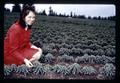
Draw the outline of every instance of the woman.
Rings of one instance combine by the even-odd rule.
[[[35,11],[34,7],[28,6],[28,5],[24,7],[20,15],[20,17],[18,21],[17,21],[12,25],[10,27],[8,31],[4,40],[4,64],[13,64],[20,65],[26,63],[24,64],[28,67],[33,67],[33,66],[32,62],[36,60],[40,60],[39,59],[42,54],[42,52],[41,48],[39,48],[35,46],[30,43],[30,35],[32,24],[34,23],[35,19]]]

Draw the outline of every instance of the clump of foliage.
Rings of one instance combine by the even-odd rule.
[[[41,64],[37,64],[37,65],[33,67],[32,72],[33,70],[33,74],[38,75],[44,75],[46,72],[42,64],[40,63]]]
[[[53,63],[53,62],[55,58],[51,53],[47,53],[49,54],[45,55],[45,61],[44,59],[45,63]]]
[[[33,63],[32,61],[33,66],[35,67],[40,65],[42,64],[38,61],[34,61]]]
[[[73,56],[70,56],[66,54],[65,54],[60,57],[59,58],[60,61],[67,62],[73,62],[74,60]]]
[[[81,64],[79,63],[84,63],[84,61],[83,57],[78,56],[75,58],[75,62]]]
[[[63,48],[60,48],[59,53],[60,55],[64,55],[65,54],[69,55],[69,49],[65,48],[61,47]]]
[[[83,54],[83,50],[78,48],[73,47],[71,50],[71,52],[74,56],[75,55]]]
[[[100,64],[113,63],[115,63],[115,58],[114,57],[110,57],[103,55],[101,56],[97,55],[95,61],[95,63]]]
[[[42,49],[43,51],[44,56],[45,55],[52,52],[52,47],[51,49],[49,45],[43,45]]]
[[[98,55],[96,57],[95,63],[100,64],[104,64],[104,61],[105,59]]]
[[[54,66],[52,71],[58,74],[69,75],[69,71],[66,66],[60,65],[58,64]]]
[[[97,49],[98,52],[97,55],[105,55],[105,53],[103,49]]]
[[[111,63],[106,63],[104,66],[99,69],[100,75],[101,73],[104,77],[105,76],[106,79],[110,79],[114,77],[115,77],[115,66]]]
[[[97,70],[91,66],[85,66],[81,69],[81,73],[85,75],[92,75],[97,74]]]
[[[115,49],[111,48],[109,48],[105,50],[105,54],[108,56],[112,56],[111,57],[115,56],[116,52],[115,53]]]
[[[16,72],[17,73],[24,75],[26,78],[26,75],[29,75],[29,68],[24,64],[19,66],[18,65]]]
[[[88,61],[90,64],[94,64],[96,59],[97,58],[93,55],[90,55],[88,59]]]
[[[82,68],[78,63],[74,63],[68,66],[68,71],[69,69],[70,74],[75,75],[80,73],[81,72],[81,68]]]
[[[89,55],[88,54],[84,54],[82,57],[82,58],[84,61],[84,63],[88,63]]]
[[[12,70],[10,67],[10,65],[4,65],[4,76],[9,76],[11,74]]]
[[[94,51],[90,49],[86,49],[82,52],[85,54],[90,54]]]
[[[17,71],[17,66],[14,64],[13,63],[10,67],[14,73],[15,72]]]
[[[91,44],[90,47],[90,49],[95,50],[100,49],[102,47],[100,45],[96,44]]]
[[[93,55],[84,54],[84,56],[80,56],[82,57],[78,56],[75,58],[75,62],[80,63],[87,63],[94,64],[95,62],[96,57]]]
[[[101,57],[102,61],[104,64],[109,63],[115,63],[115,57],[111,57],[103,55]]]
[[[44,66],[45,72],[51,72],[52,70],[52,66],[49,64],[48,64]]]

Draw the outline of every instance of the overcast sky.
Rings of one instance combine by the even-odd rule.
[[[99,16],[105,17],[112,16],[116,15],[115,6],[114,4],[34,4],[36,11],[39,12],[43,11],[45,8],[45,10],[48,15],[49,11],[49,7],[51,6],[53,10],[54,11],[58,14],[61,14],[59,13],[63,14],[65,13],[66,15],[70,15],[71,10],[74,16],[74,12],[76,15],[85,15],[86,17],[91,16],[91,17],[96,16],[98,17]],[[5,4],[5,8],[10,8],[8,9],[12,10],[12,6],[14,6],[14,4]],[[22,7],[22,4],[21,5]]]

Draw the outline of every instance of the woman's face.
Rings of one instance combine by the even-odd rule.
[[[31,25],[34,23],[35,19],[35,13],[31,11],[29,13],[25,18],[25,20],[26,24]]]

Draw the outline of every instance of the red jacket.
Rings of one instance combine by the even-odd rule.
[[[31,30],[29,28],[27,31],[23,28],[17,23],[16,23],[12,25],[9,29],[4,40],[4,64],[14,64],[19,65],[24,63],[24,58],[30,59],[38,50],[36,49],[31,48],[30,41],[30,34]]]

